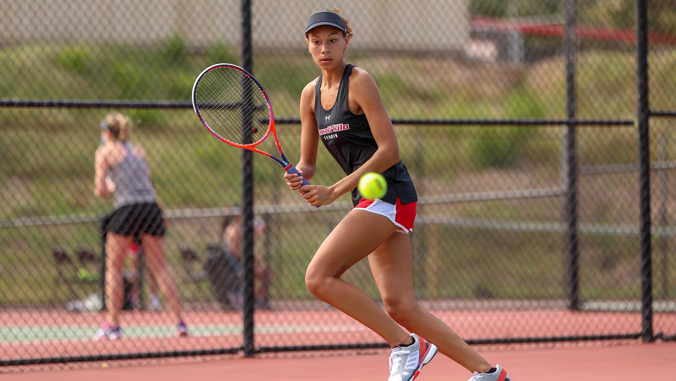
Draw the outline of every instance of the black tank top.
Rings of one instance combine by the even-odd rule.
[[[320,138],[330,153],[348,175],[355,171],[371,158],[378,147],[372,133],[366,116],[353,114],[348,107],[348,82],[354,66],[349,63],[345,68],[339,87],[335,103],[331,109],[325,111],[321,102],[321,90],[322,76],[320,75],[317,81],[315,91],[315,103],[314,110],[319,131]],[[386,195],[381,199],[394,205],[398,197],[403,205],[417,200],[417,193],[404,163],[400,161],[382,173],[388,184]],[[362,197],[357,188],[352,190],[353,205],[357,205]]]

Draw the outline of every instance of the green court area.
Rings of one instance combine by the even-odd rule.
[[[26,326],[0,327],[0,335],[5,343],[20,342],[32,342],[66,340],[78,340],[91,339],[94,334],[98,329],[98,326],[55,325],[47,325],[43,326]],[[133,325],[123,327],[124,338],[172,337],[176,335],[176,327],[173,325]],[[195,325],[190,327],[191,334],[198,336],[225,335],[237,334],[242,332],[241,326],[229,325]]]
[[[90,340],[99,327],[92,325],[42,325],[40,326],[20,326],[0,327],[0,337],[3,343],[45,342],[52,341],[75,340]],[[255,332],[259,334],[274,334],[299,332],[340,331],[354,331],[362,329],[360,326],[352,325],[328,326],[319,326],[305,325],[301,326],[287,325],[272,325],[262,326],[255,327]],[[124,339],[161,338],[170,338],[176,336],[176,327],[172,325],[130,325],[122,327]],[[216,336],[241,335],[243,331],[241,325],[193,325],[189,326],[191,336],[199,337]]]

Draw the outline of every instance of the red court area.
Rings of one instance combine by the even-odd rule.
[[[158,365],[101,367],[96,369],[17,373],[2,375],[3,381],[27,381],[48,379],[52,381],[71,380],[124,381],[149,380],[176,381],[181,380],[219,380],[255,381],[270,380],[282,381],[301,380],[342,380],[386,380],[388,376],[388,354],[384,351],[378,354],[356,355],[282,357],[245,359],[239,358],[214,361],[197,361]],[[663,343],[638,343],[619,345],[574,346],[545,349],[497,349],[481,352],[491,363],[499,363],[507,369],[513,381],[596,381],[600,380],[629,381],[658,379],[663,380],[674,380],[673,369],[676,364],[676,342]],[[424,368],[417,381],[457,381],[468,380],[470,373],[442,355],[437,355],[433,361]]]
[[[238,348],[242,345],[242,316],[240,312],[206,311],[191,311],[185,314],[195,334],[189,338],[174,338],[172,326],[158,327],[158,322],[172,322],[167,312],[135,312],[124,315],[129,335],[118,341],[93,341],[91,335],[100,323],[101,316],[53,310],[33,310],[0,311],[0,332],[4,332],[6,340],[0,343],[0,360],[101,355]],[[0,380],[118,380],[130,381],[156,379],[165,381],[180,380],[386,380],[388,376],[388,354],[385,349],[346,352],[288,352],[264,354],[253,358],[242,358],[241,353],[209,357],[172,358],[109,362],[93,361],[82,363],[0,367]],[[627,338],[614,342],[556,342],[502,346],[475,346],[490,362],[502,364],[515,381],[542,380],[614,380],[649,380],[661,374],[657,379],[676,380],[671,370],[676,364],[676,342],[646,343]],[[465,339],[476,340],[506,337],[553,337],[639,334],[641,325],[641,312],[583,311],[573,312],[557,309],[490,310],[456,310],[450,309],[431,309]],[[274,310],[256,312],[256,346],[263,347],[333,344],[379,343],[379,337],[345,315],[333,309],[294,310],[280,304]],[[417,380],[463,381],[470,377],[470,373],[440,353],[423,371]],[[671,333],[676,321],[676,313],[656,313],[653,317],[655,332]],[[65,336],[53,336],[58,331]]]
[[[194,335],[188,338],[174,338],[170,327],[168,332],[158,332],[154,325],[158,322],[172,322],[169,313],[139,313],[129,314],[124,317],[128,324],[124,329],[139,331],[136,336],[129,335],[118,341],[95,341],[91,338],[101,320],[101,316],[59,311],[32,311],[6,311],[0,314],[0,325],[11,333],[15,330],[27,329],[43,333],[58,332],[67,333],[78,327],[80,336],[65,338],[41,337],[19,340],[10,340],[0,343],[0,360],[10,361],[22,358],[59,357],[70,357],[132,353],[204,350],[216,350],[226,348],[237,348],[243,345],[241,329],[243,324],[241,313],[211,311],[189,312],[185,314]],[[574,312],[559,310],[538,310],[500,311],[498,320],[495,311],[470,311],[432,310],[432,312],[450,325],[462,337],[469,340],[480,340],[509,337],[564,337],[572,335],[585,336],[636,334],[640,333],[641,321],[640,312]],[[381,343],[379,337],[355,321],[338,311],[325,309],[312,311],[282,310],[257,312],[255,319],[257,329],[256,345],[261,347],[358,344]],[[656,332],[664,331],[663,327],[672,327],[676,325],[676,314],[657,314],[653,317]]]

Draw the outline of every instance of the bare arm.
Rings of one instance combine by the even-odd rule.
[[[223,238],[227,245],[228,251],[235,257],[240,260],[242,259],[241,246],[241,230],[238,223],[233,222],[228,225],[225,230]]]
[[[317,125],[314,113],[315,80],[306,86],[301,95],[300,108],[301,124],[302,128],[301,135],[301,158],[296,168],[302,173],[304,178],[309,180],[314,176],[316,169],[316,163],[319,137]],[[291,189],[296,190],[300,188],[302,181],[294,175],[285,174],[285,178]]]
[[[109,165],[107,161],[105,151],[105,147],[99,147],[96,152],[95,157],[95,181],[94,194],[98,197],[108,197],[112,194],[108,190],[106,183],[106,179],[108,175],[109,169]]]

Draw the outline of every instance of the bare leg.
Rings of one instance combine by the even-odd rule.
[[[155,275],[151,273],[148,278],[150,290],[152,295],[157,295],[159,291],[159,287]]]
[[[142,238],[144,246],[148,268],[157,281],[159,287],[165,296],[171,309],[175,315],[177,321],[182,320],[182,314],[179,291],[166,263],[166,258],[164,252],[164,243],[163,238],[144,234]]]
[[[131,273],[133,274],[132,283],[132,293],[135,303],[135,308],[139,307],[140,295],[142,290],[140,288],[141,282],[140,263],[140,259],[138,251],[140,246],[135,246],[141,243],[139,240],[127,250],[131,259]],[[154,275],[151,271],[147,277],[152,297],[155,298],[158,294],[158,286]]]
[[[131,294],[133,298],[134,304],[134,309],[138,308],[138,304],[140,291],[139,282],[140,284],[139,274],[139,270],[140,260],[138,256],[138,253],[134,253],[131,247],[127,249],[130,259],[130,272],[132,277],[131,280]]]
[[[268,302],[268,293],[272,276],[270,271],[265,265],[260,265],[255,268],[255,277],[257,281],[255,292],[256,298],[263,302]]]
[[[119,314],[122,307],[124,295],[123,270],[126,251],[131,242],[132,237],[122,235],[109,232],[106,239],[106,267],[105,280],[106,306],[108,313],[108,321],[112,326],[119,325]]]
[[[372,330],[379,335],[393,347],[407,336],[406,332],[373,301],[367,294],[339,278],[342,274],[356,263],[370,254],[384,241],[395,232],[396,228],[386,217],[361,210],[352,210],[337,226],[322,244],[313,258],[307,269],[305,281],[309,291],[321,300],[337,308]]]
[[[420,335],[430,342],[436,345],[441,352],[470,371],[487,372],[492,366],[463,340],[445,323],[430,313],[420,308],[416,300],[413,284],[413,265],[410,241],[410,237],[405,234],[394,234],[385,241],[369,258],[370,266],[383,300],[387,313],[396,321],[410,331]]]

